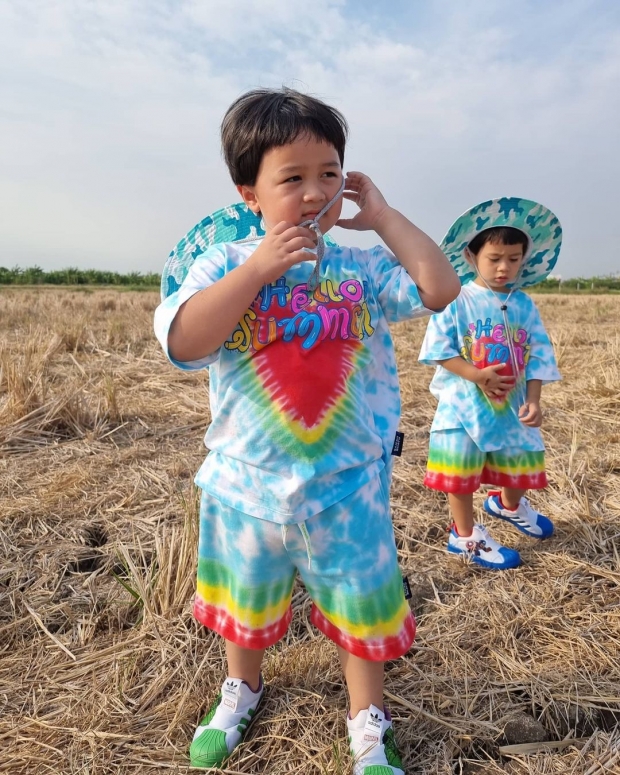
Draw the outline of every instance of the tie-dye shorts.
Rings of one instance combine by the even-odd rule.
[[[291,599],[295,576],[299,574],[313,602],[311,620],[318,629],[350,653],[368,660],[379,661],[397,658],[407,652],[415,637],[415,620],[404,597],[402,577],[398,565],[385,471],[380,473],[356,492],[300,524],[281,525],[238,512],[204,492],[201,501],[197,591],[193,613],[201,623],[242,647],[260,649],[274,644],[284,635],[292,618]]]
[[[544,451],[533,451],[516,448],[487,452],[480,450],[463,428],[430,432],[429,454],[424,483],[427,487],[444,492],[458,494],[466,494],[476,492],[481,484],[518,489],[540,489],[547,486]]]

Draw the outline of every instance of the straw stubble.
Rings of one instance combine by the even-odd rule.
[[[198,510],[192,478],[203,457],[202,431],[208,422],[206,375],[187,375],[168,367],[151,332],[155,293],[2,290],[0,294],[0,649],[0,698],[0,771],[15,773],[147,774],[187,772],[187,742],[222,678],[222,644],[192,620]],[[543,391],[550,488],[531,499],[556,522],[557,536],[540,545],[500,524],[492,526],[496,537],[521,551],[525,566],[502,574],[485,573],[445,554],[446,499],[421,486],[434,403],[427,386],[432,372],[416,363],[424,321],[394,326],[403,397],[404,452],[396,467],[392,503],[400,560],[411,581],[419,627],[415,648],[403,659],[387,664],[386,689],[408,773],[531,775],[618,771],[618,737],[614,730],[620,720],[620,296],[536,298],[557,350],[564,381]],[[309,625],[310,603],[302,586],[295,587],[293,625],[283,641],[268,652],[265,664],[266,700],[246,744],[233,755],[224,773],[349,773],[345,736],[346,699],[333,646]],[[504,731],[525,717],[536,741],[508,739]]]

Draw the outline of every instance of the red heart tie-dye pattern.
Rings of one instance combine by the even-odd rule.
[[[257,376],[275,406],[302,429],[309,430],[329,421],[328,415],[346,398],[347,382],[355,368],[356,356],[362,346],[359,338],[354,338],[350,330],[350,322],[354,319],[355,307],[349,300],[344,300],[323,305],[323,319],[318,315],[319,305],[312,301],[298,313],[297,319],[290,306],[290,302],[284,307],[273,305],[266,311],[255,308],[253,365]],[[315,331],[307,324],[310,319],[319,328]],[[330,320],[331,326],[325,326],[325,320]],[[267,333],[260,337],[260,330]],[[263,347],[261,341],[269,341]]]
[[[294,421],[300,423],[307,429],[311,429],[322,423],[328,414],[346,394],[347,381],[355,367],[355,356],[361,345],[359,340],[326,339],[320,340],[309,349],[303,350],[299,338],[286,343],[280,338],[254,355],[254,364],[256,373],[274,403]]]

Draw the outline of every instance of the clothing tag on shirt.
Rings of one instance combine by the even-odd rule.
[[[371,703],[368,713],[364,731],[363,739],[365,742],[376,743],[380,743],[384,716],[383,712],[373,705]]]
[[[402,580],[403,586],[403,590],[405,599],[408,600],[412,598],[412,594],[409,581],[407,576],[403,576]]]
[[[239,698],[241,682],[239,680],[231,679],[226,679],[222,689],[222,702],[224,706],[235,712],[237,708]]]
[[[404,439],[404,432],[396,432],[392,450],[391,453],[392,455],[401,457],[403,445]]]

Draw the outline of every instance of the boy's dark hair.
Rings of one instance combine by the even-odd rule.
[[[272,148],[282,146],[295,141],[299,136],[307,135],[332,145],[339,155],[340,163],[344,164],[344,153],[348,130],[346,121],[340,112],[315,98],[287,88],[277,89],[258,89],[247,92],[235,101],[226,112],[221,125],[221,135],[224,158],[235,185],[254,185],[263,155]]]
[[[504,245],[513,245],[522,244],[524,256],[529,246],[529,241],[527,235],[522,231],[513,227],[494,227],[484,230],[477,234],[471,241],[468,246],[469,250],[476,256],[486,243]]]

